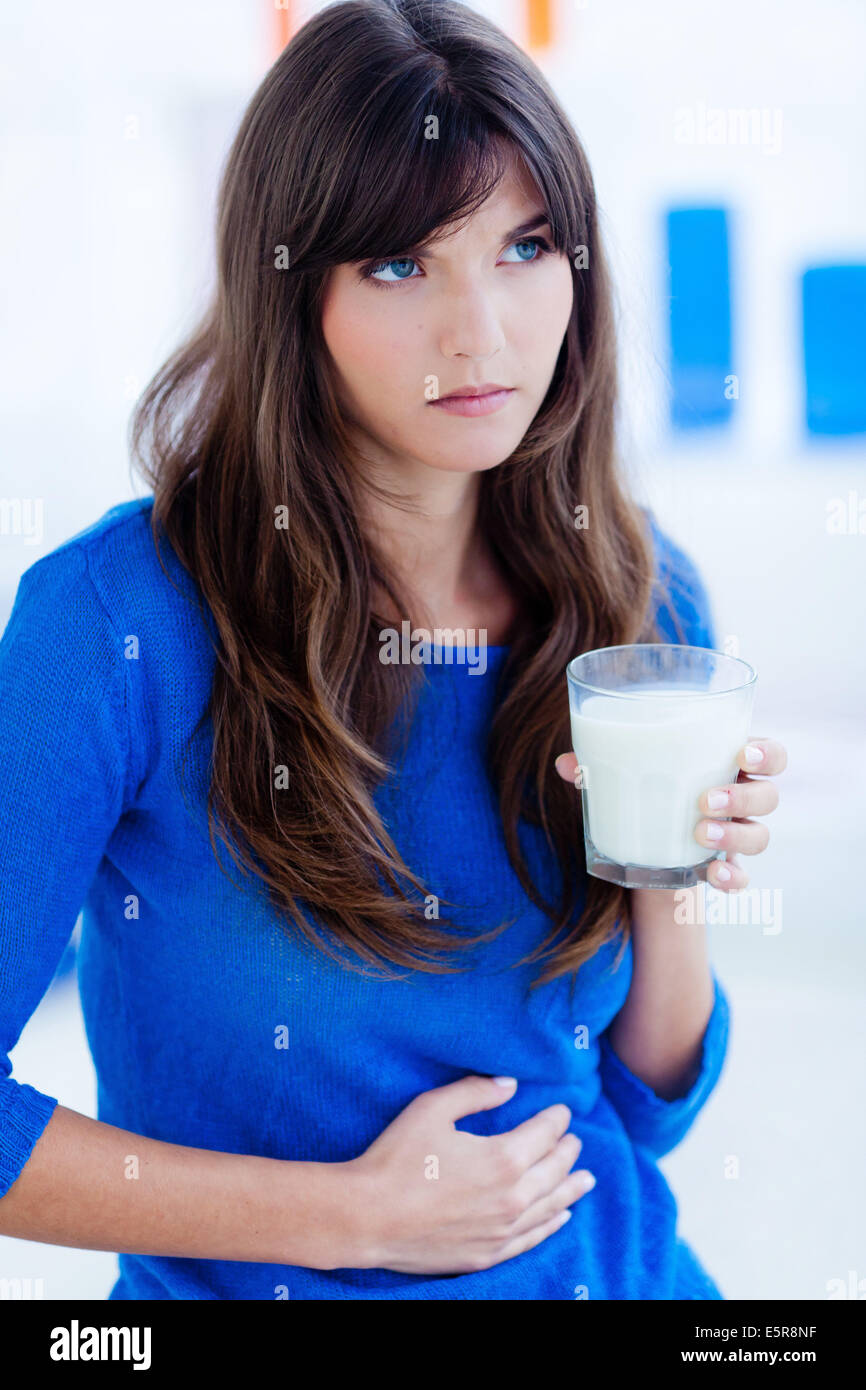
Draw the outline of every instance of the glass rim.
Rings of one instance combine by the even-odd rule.
[[[757,671],[745,660],[711,648],[695,646],[691,644],[653,643],[634,643],[592,649],[573,658],[567,663],[566,672],[568,682],[589,691],[619,699],[640,700],[645,698],[644,694],[619,691],[590,683],[573,673],[572,666],[586,657],[607,652],[648,649],[656,650],[660,648],[677,651],[693,651],[716,656],[735,663],[750,674],[740,684],[721,690],[694,691],[696,697],[704,699],[733,694],[745,690],[754,685],[757,679]]]

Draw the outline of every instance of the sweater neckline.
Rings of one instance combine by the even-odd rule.
[[[475,660],[475,664],[469,664],[466,660],[467,646],[453,645],[445,646],[435,643],[426,643],[425,651],[432,652],[432,656],[421,663],[424,669],[441,669],[482,676],[494,669],[498,670],[511,650],[511,644],[488,644],[482,649],[486,659],[485,670],[479,670],[478,659],[479,653],[476,647],[468,648]]]

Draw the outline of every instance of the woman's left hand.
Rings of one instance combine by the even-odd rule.
[[[769,831],[765,825],[747,817],[767,815],[778,807],[779,795],[775,783],[767,779],[782,772],[787,764],[787,754],[783,744],[768,738],[754,737],[738,754],[737,761],[741,770],[735,783],[709,789],[699,798],[699,809],[707,814],[695,827],[695,839],[707,849],[726,852],[726,861],[714,860],[708,867],[708,882],[722,892],[738,891],[748,885],[748,876],[733,856],[738,853],[753,855],[763,852],[769,841]],[[578,766],[576,755],[571,752],[558,756],[555,764],[557,772],[567,781],[577,784]],[[757,752],[759,757],[749,756]]]

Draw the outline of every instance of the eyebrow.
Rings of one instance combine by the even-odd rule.
[[[503,239],[505,243],[509,244],[548,224],[549,220],[545,210],[510,230]],[[430,241],[401,249],[412,256],[419,255],[436,256],[432,249],[432,243]]]

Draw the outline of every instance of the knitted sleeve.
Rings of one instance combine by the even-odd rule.
[[[9,621],[0,640],[0,1199],[16,1180],[53,1113],[58,1100],[13,1077],[9,1054],[52,980],[112,831],[124,807],[128,789],[127,665],[123,647],[91,577],[86,546],[69,543],[34,563],[21,577]]]
[[[700,1070],[689,1090],[681,1097],[669,1100],[660,1097],[627,1067],[614,1050],[606,1030],[600,1037],[600,1074],[603,1091],[615,1108],[632,1140],[647,1148],[659,1158],[677,1146],[688,1132],[716,1085],[721,1073],[727,1053],[729,1036],[729,1006],[726,994],[713,970],[714,1003],[705,1032]]]
[[[727,996],[713,971],[714,1002],[703,1040],[703,1051],[699,1073],[685,1096],[665,1101],[631,1071],[614,1051],[607,1028],[600,1038],[600,1075],[603,1091],[617,1110],[630,1137],[660,1157],[678,1145],[688,1132],[719,1079],[728,1050],[730,1015]],[[657,618],[662,635],[670,642],[714,648],[716,637],[710,601],[699,571],[690,557],[666,536],[651,517],[656,557]],[[674,617],[679,619],[683,635],[677,635]]]

